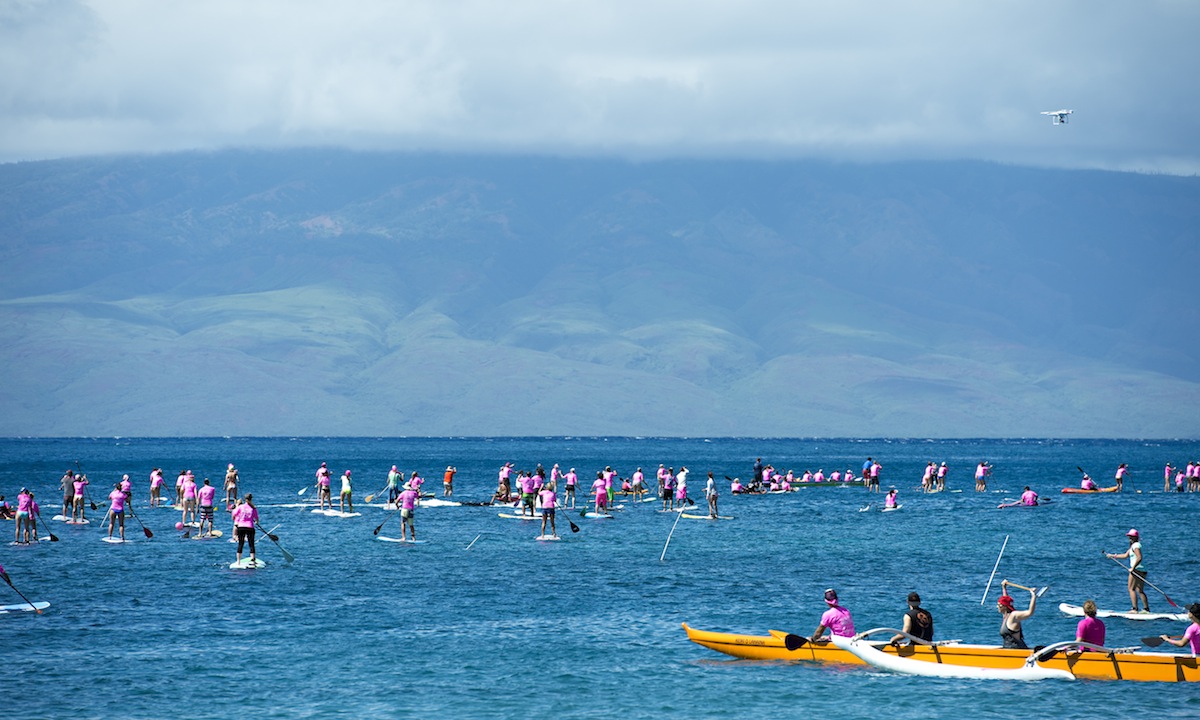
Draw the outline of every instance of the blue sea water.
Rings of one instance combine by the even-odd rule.
[[[900,624],[906,593],[917,589],[935,616],[938,637],[997,642],[994,602],[1000,578],[1050,587],[1025,629],[1032,645],[1073,638],[1076,620],[1058,614],[1057,604],[1094,598],[1101,607],[1127,608],[1124,572],[1099,552],[1123,550],[1129,527],[1142,530],[1151,580],[1181,605],[1200,599],[1200,558],[1195,537],[1200,494],[1162,494],[1162,466],[1200,456],[1195,442],[1156,441],[563,438],[431,439],[306,438],[140,439],[1,439],[0,493],[12,501],[21,485],[36,489],[46,520],[56,513],[58,478],[78,462],[98,490],[127,473],[135,480],[136,512],[155,537],[147,539],[131,519],[125,546],[101,543],[98,523],[80,528],[49,522],[60,542],[27,547],[0,546],[0,562],[26,596],[53,603],[47,612],[0,615],[5,718],[341,717],[352,718],[891,718],[1035,716],[1065,718],[1200,717],[1200,690],[1193,684],[1021,683],[907,678],[866,669],[732,660],[689,642],[680,625],[764,635],[770,627],[809,635],[824,608],[822,590],[834,585],[860,629]],[[866,502],[883,502],[860,488],[808,489],[787,495],[731,496],[722,482],[721,509],[733,522],[678,521],[663,561],[659,559],[677,516],[630,504],[612,520],[559,519],[560,543],[538,543],[535,524],[501,518],[489,507],[430,507],[417,510],[418,547],[376,542],[372,530],[399,535],[398,521],[382,508],[359,506],[363,516],[340,520],[293,507],[320,462],[354,471],[356,500],[379,490],[391,465],[420,472],[438,493],[446,464],[457,465],[456,500],[486,500],[502,464],[576,467],[585,480],[609,464],[626,476],[639,464],[652,476],[659,463],[689,466],[692,498],[701,498],[705,473],[746,478],[757,455],[781,469],[858,469],[868,455],[882,462],[884,487],[897,486],[904,508],[898,513],[858,512]],[[254,492],[264,524],[297,559],[291,564],[260,534],[259,554],[271,564],[258,572],[231,571],[233,544],[179,539],[174,511],[146,507],[147,474],[160,465],[169,479],[186,467],[219,485],[227,462],[237,463],[245,489]],[[1120,461],[1134,470],[1123,495],[1060,496],[1061,487],[1077,486],[1080,465],[1105,485]],[[1183,623],[1113,621],[1108,622],[1109,646],[1133,645],[1141,636],[1183,631]],[[925,496],[914,491],[928,460],[950,464],[949,493]],[[1026,484],[1055,502],[1035,509],[996,509]],[[975,494],[971,471],[981,459],[995,464],[989,494]],[[1006,535],[1008,543],[986,604],[979,602]],[[1153,609],[1167,609],[1163,596],[1149,589]],[[0,584],[0,605],[20,600]]]

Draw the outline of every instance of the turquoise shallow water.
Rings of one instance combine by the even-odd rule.
[[[689,642],[679,625],[760,634],[773,627],[808,635],[821,615],[823,588],[836,585],[860,628],[899,624],[907,591],[917,589],[935,614],[938,635],[982,643],[996,641],[995,584],[984,607],[978,602],[1006,534],[1010,538],[997,577],[1050,588],[1025,632],[1036,645],[1073,637],[1075,620],[1059,615],[1056,604],[1094,598],[1103,607],[1125,608],[1124,573],[1099,553],[1123,548],[1126,529],[1142,529],[1152,580],[1182,605],[1200,599],[1200,557],[1193,540],[1200,495],[1161,494],[1163,464],[1197,455],[1196,443],[1123,441],[1014,441],[668,439],[120,439],[4,440],[0,492],[12,499],[22,484],[38,490],[46,519],[54,514],[57,479],[78,460],[97,488],[127,472],[137,481],[138,513],[155,535],[147,542],[135,522],[126,528],[134,543],[113,547],[99,541],[100,529],[50,524],[61,541],[31,548],[0,545],[0,561],[26,596],[53,603],[44,615],[0,615],[7,717],[434,717],[493,718],[788,717],[891,718],[1052,716],[1200,718],[1200,691],[1193,685],[1085,682],[1024,684],[904,678],[855,668],[735,661]],[[788,495],[732,497],[723,484],[721,506],[732,522],[679,521],[665,557],[658,559],[676,516],[630,505],[613,520],[575,519],[577,535],[560,518],[561,543],[536,543],[537,528],[483,507],[421,508],[417,530],[429,544],[411,547],[373,541],[374,527],[398,535],[398,524],[381,508],[363,507],[359,518],[327,518],[291,506],[322,459],[336,471],[354,469],[357,497],[379,490],[390,465],[420,470],[435,489],[448,462],[459,467],[455,496],[466,501],[488,498],[501,463],[575,466],[585,478],[607,464],[626,474],[636,466],[689,465],[693,498],[699,498],[705,472],[746,477],[758,455],[780,468],[856,468],[871,454],[884,465],[884,486],[897,485],[905,508],[897,513],[857,512],[868,499],[863,489],[808,489]],[[271,564],[259,572],[231,572],[232,544],[178,539],[175,512],[144,507],[148,471],[161,465],[170,479],[183,467],[217,479],[228,461],[236,463],[263,516],[297,560],[289,566],[270,542],[260,536],[260,555]],[[1122,496],[1059,496],[1060,487],[1077,485],[1079,464],[1105,485],[1119,461],[1134,469]],[[1183,629],[1183,624],[1109,621],[1109,645],[1134,644],[1141,636]],[[928,459],[951,464],[950,488],[966,492],[924,496],[914,492]],[[996,510],[1027,483],[1055,503],[1032,510]],[[970,471],[981,458],[995,464],[991,494],[974,494]],[[1161,596],[1150,590],[1155,609],[1167,608]],[[4,603],[19,601],[4,585]]]

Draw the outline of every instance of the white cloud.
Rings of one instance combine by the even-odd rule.
[[[357,148],[490,150],[588,154],[974,158],[1053,165],[1192,172],[1200,168],[1197,100],[1191,75],[1200,60],[1192,35],[1200,23],[1200,4],[1166,0],[1137,3],[1021,0],[983,4],[934,0],[888,3],[781,0],[665,2],[598,0],[583,2],[433,0],[394,2],[372,0],[300,1],[12,0],[0,9],[0,161],[80,154],[237,146],[340,145]],[[1077,109],[1069,127],[1054,127],[1037,112],[1064,106]]]

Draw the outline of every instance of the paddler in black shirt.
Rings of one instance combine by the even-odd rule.
[[[934,629],[932,616],[930,612],[920,606],[921,599],[918,593],[914,591],[909,593],[907,597],[908,609],[904,616],[902,629],[903,633],[895,635],[891,640],[890,644],[897,645],[904,641],[912,642],[904,633],[928,642],[932,641]]]

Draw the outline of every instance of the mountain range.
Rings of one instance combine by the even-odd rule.
[[[0,257],[9,273],[0,288],[1,434],[13,436],[328,435],[381,436],[575,435],[961,437],[1197,437],[1200,417],[1200,319],[1194,278],[1200,265],[1200,178],[1023,167],[973,162],[836,163],[812,161],[656,160],[377,153],[309,149],[98,157],[0,165]]]

